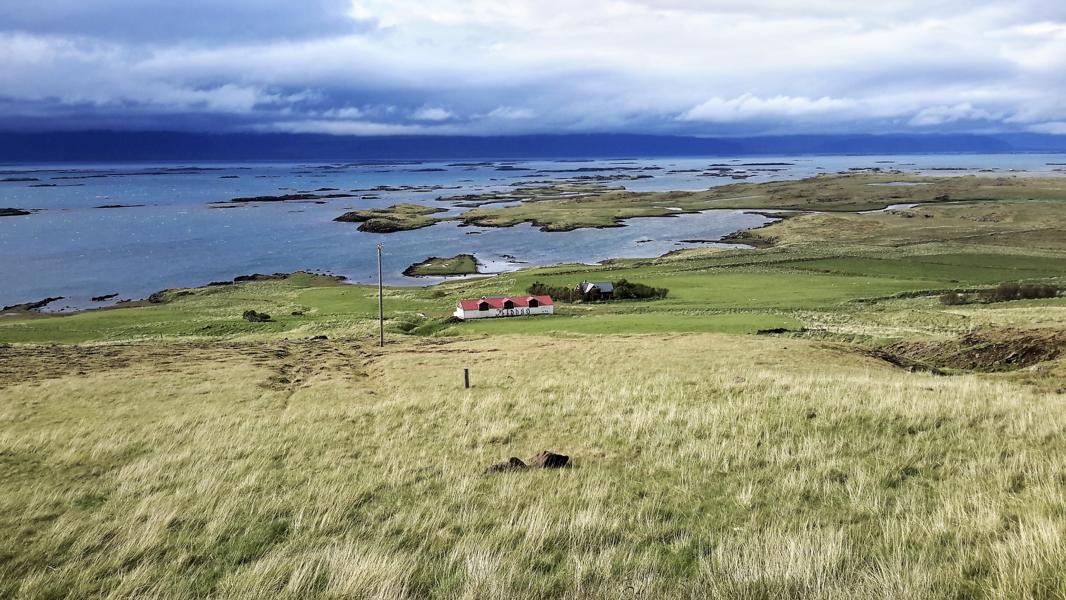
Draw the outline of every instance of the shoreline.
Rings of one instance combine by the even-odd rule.
[[[280,275],[289,276],[302,273],[316,276],[339,277],[343,285],[376,285],[376,282],[352,280],[347,276],[310,268],[281,273],[237,275],[230,281],[210,281],[186,287],[166,287],[141,298],[121,298],[126,295],[121,292],[111,292],[107,293],[121,299],[109,305],[79,307],[55,310],[10,310],[0,311],[0,319],[30,316],[64,316],[96,311],[149,306],[156,303],[151,301],[151,297],[177,290],[188,290],[244,283],[264,279],[245,279],[252,277],[276,278]],[[600,265],[617,260],[662,258],[690,248],[675,248],[653,256],[610,256],[591,263],[571,262],[552,262],[541,264],[533,264],[508,254],[514,260],[490,261],[517,266],[497,271],[463,275],[443,276],[433,275],[415,276],[400,272],[402,276],[413,281],[402,283],[390,283],[385,287],[410,288],[425,288],[460,279],[488,278],[529,268],[544,268],[571,264]],[[759,247],[744,240],[735,240],[733,236],[772,225],[784,217],[768,214],[767,209],[721,209],[762,216],[774,219],[755,227],[742,228],[724,235],[718,240],[708,240],[692,241],[678,240],[678,243],[705,244],[716,243],[740,250],[753,250]],[[652,218],[674,218],[702,214],[707,211],[686,211],[667,215],[641,215],[622,219],[618,225],[609,227],[590,227],[586,229],[619,229],[627,227],[626,222],[630,220]],[[12,308],[38,303],[39,299],[12,303]],[[522,224],[486,226],[498,229],[511,228]],[[475,252],[471,252],[480,266],[486,264]],[[551,233],[571,233],[576,230],[563,231],[551,231]],[[430,279],[440,279],[437,281],[425,281]]]
[[[376,282],[355,281],[344,275],[306,270],[283,273],[241,275],[234,277],[232,281],[210,281],[202,284],[185,287],[167,287],[137,299],[122,299],[108,305],[62,310],[39,310],[65,297],[46,298],[42,300],[17,303],[0,312],[0,320],[19,317],[29,317],[68,316],[91,312],[158,305],[166,302],[158,299],[169,293],[235,285],[285,278],[303,274],[318,277],[334,278],[339,285],[364,286],[376,286]],[[451,281],[479,279],[486,279],[527,269],[559,267],[569,265],[602,266],[612,261],[659,259],[693,248],[677,248],[655,256],[645,257],[612,256],[592,263],[570,262],[559,262],[540,264],[532,264],[521,261],[509,261],[503,264],[517,265],[513,269],[457,275],[403,275],[411,280],[408,285],[398,284],[387,284],[385,288],[429,288]],[[733,236],[772,225],[778,221],[771,221],[757,228],[742,229],[724,236],[720,240],[680,241],[678,243],[701,244],[723,244],[726,249],[757,250],[761,247],[742,240],[730,241]],[[471,253],[477,261],[479,267],[485,264],[475,253]],[[27,309],[20,308],[30,305],[40,305],[39,308]],[[429,279],[438,279],[438,281],[425,281]],[[116,297],[124,295],[119,292]]]

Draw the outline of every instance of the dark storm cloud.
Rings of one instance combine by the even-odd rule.
[[[318,132],[344,134],[618,131],[711,134],[828,131],[1066,131],[1066,5],[1048,0],[964,0],[857,3],[843,0],[702,2],[695,0],[434,0],[369,0],[296,2],[59,0],[52,2],[7,2],[0,6],[0,128],[125,127]]]

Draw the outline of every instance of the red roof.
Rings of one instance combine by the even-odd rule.
[[[483,302],[487,303],[490,308],[497,309],[503,309],[505,301],[510,300],[515,308],[524,308],[529,307],[530,300],[536,300],[540,306],[553,305],[553,299],[549,296],[522,296],[520,297],[498,297],[475,299],[464,299],[459,302],[460,307],[465,311],[474,311],[479,310],[479,306]]]

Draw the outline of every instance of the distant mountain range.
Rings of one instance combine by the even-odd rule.
[[[818,154],[888,154],[1066,152],[1066,135],[1020,134],[975,135],[971,134],[889,135],[798,135],[733,138],[714,138],[629,134],[583,134],[482,137],[470,136],[409,136],[365,137],[310,134],[219,134],[176,132],[86,131],[41,133],[0,132],[0,163],[123,161],[360,160],[377,159],[574,158],[664,157],[669,156],[736,156]]]

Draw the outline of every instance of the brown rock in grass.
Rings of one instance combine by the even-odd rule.
[[[547,451],[542,451],[530,459],[530,466],[546,468],[562,468],[568,466],[569,462],[569,456],[558,454]]]

